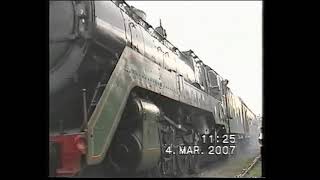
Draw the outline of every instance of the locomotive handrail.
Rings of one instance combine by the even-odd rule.
[[[153,28],[152,25],[151,25],[143,19],[136,13],[133,11],[131,7],[126,1],[122,0],[117,0],[119,1],[111,1],[114,3],[121,9],[122,8],[118,5],[123,4],[125,7],[122,9],[126,12],[130,11],[129,12],[128,15],[138,24],[146,30],[150,35],[156,39],[161,43],[175,54],[177,54],[176,50],[177,51],[179,52],[180,56],[184,56],[186,58],[188,57],[183,53],[175,46],[165,37]],[[191,54],[190,52],[191,57],[199,61],[196,61],[196,63],[200,62],[204,62],[193,52],[195,51],[190,50]],[[213,71],[218,75],[221,77],[223,77],[221,75],[211,68],[209,68]],[[160,36],[163,39],[161,40],[158,38],[156,38]],[[137,17],[135,18],[133,18],[132,14],[133,14]],[[246,103],[245,106],[250,110],[248,111],[253,112],[247,107]],[[153,31],[151,32],[150,33],[150,28]],[[156,35],[156,36],[154,35],[155,33]]]
[[[134,12],[129,4],[123,0],[119,0],[118,2],[116,1],[111,1],[121,9],[119,5],[122,4],[126,6],[122,9],[127,12],[130,11],[128,15],[132,18],[135,22],[145,29],[150,35],[156,39],[170,50],[174,53],[176,54],[177,53],[176,50],[178,50],[181,55],[185,57],[187,56],[185,55],[175,46],[166,38],[152,27],[149,23],[142,19],[139,15]],[[136,19],[132,17],[132,14],[136,15],[139,21],[137,23],[136,20]],[[158,37],[159,35],[162,39],[162,41],[161,42]],[[194,54],[194,51],[193,53],[196,57],[196,58],[200,60],[199,57]],[[150,33],[150,28],[153,31],[151,32]],[[157,34],[157,36],[156,36],[152,34]],[[128,8],[125,8],[126,7]]]
[[[129,10],[131,14],[134,14],[139,20],[138,22],[134,21],[146,30],[150,35],[156,39],[170,50],[174,53],[177,54],[176,50],[177,51],[178,51],[180,55],[184,56],[186,58],[188,57],[184,54],[174,45],[165,37],[153,28],[154,27],[140,17],[139,15],[134,12],[129,4],[123,0],[120,0],[119,4],[123,4],[128,8],[123,10],[125,11]],[[204,62],[193,52],[195,51],[189,50],[191,51],[191,55],[193,58],[198,60],[197,62],[202,61],[200,62]],[[132,19],[135,20],[137,19],[132,18],[132,15],[129,14]],[[159,40],[158,35],[159,36],[163,39],[161,40]],[[150,30],[151,28],[152,32],[150,32]],[[157,36],[156,36],[152,34],[156,34]],[[215,73],[219,75],[217,72]],[[145,25],[147,26],[144,26]]]

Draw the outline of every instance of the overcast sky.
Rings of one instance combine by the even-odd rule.
[[[128,4],[144,11],[147,15],[147,21],[154,27],[159,26],[159,20],[161,17],[162,25],[166,30],[168,40],[182,51],[192,49],[199,58],[206,64],[215,70],[224,78],[229,80],[229,86],[236,95],[240,96],[253,111],[257,115],[262,114],[262,1],[127,1]]]

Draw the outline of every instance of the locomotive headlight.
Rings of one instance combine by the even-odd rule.
[[[79,19],[79,31],[80,33],[84,33],[86,30],[86,20],[87,16],[84,4],[80,3],[78,5],[77,3],[76,13]]]
[[[85,8],[84,4],[81,3],[77,4],[76,10],[77,8],[76,12],[76,15],[81,19],[86,18]]]

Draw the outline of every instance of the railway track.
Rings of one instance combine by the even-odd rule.
[[[205,177],[231,177],[237,172],[231,173],[227,173],[229,174],[223,173],[226,171],[230,172],[229,164],[230,166],[230,162],[222,160],[216,160],[214,161],[205,163],[201,165],[200,169],[201,169],[199,173],[194,173],[175,177],[175,178],[184,178],[184,177],[188,178]],[[149,177],[148,175],[143,173],[139,174],[123,175],[107,174],[109,175],[103,174],[95,174],[99,172],[93,172],[89,175],[85,176],[82,177],[100,177],[109,178],[113,177],[136,178],[142,178]],[[261,156],[259,155],[254,158],[254,160],[246,167],[248,168],[243,169],[239,175],[234,176],[238,178],[245,177],[259,161],[259,160]],[[174,177],[175,176],[167,176],[167,178],[169,177],[174,178]],[[213,174],[208,174],[214,172],[212,171],[217,171]]]
[[[237,175],[234,177],[240,178],[245,176],[256,164],[260,159],[261,157],[261,155],[258,155],[252,162],[248,167],[248,168],[242,170],[242,172],[238,175]]]
[[[199,177],[203,177],[203,176],[201,175],[206,174],[214,169],[219,169],[225,166],[228,160],[226,159],[219,159],[216,157],[206,161],[202,160],[202,164],[200,165],[200,169],[198,173],[193,173],[188,175],[180,176],[183,177],[190,178],[190,177],[194,178]]]

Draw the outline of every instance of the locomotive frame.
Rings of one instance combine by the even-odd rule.
[[[67,176],[79,174],[83,166],[100,165],[121,172],[128,172],[145,171],[158,176],[184,174],[198,169],[199,156],[195,155],[182,157],[177,155],[168,157],[165,153],[164,144],[198,145],[201,134],[234,134],[242,141],[250,137],[250,122],[256,119],[254,114],[239,97],[234,95],[227,86],[228,81],[223,79],[220,75],[211,68],[203,63],[192,50],[182,52],[167,40],[165,31],[162,26],[154,28],[143,19],[136,9],[130,6],[125,1],[112,1],[108,2],[94,1],[84,2],[72,2],[70,11],[74,10],[74,35],[61,41],[69,41],[69,51],[61,56],[65,63],[50,59],[54,67],[50,68],[50,101],[52,101],[50,120],[56,124],[62,119],[77,127],[69,131],[62,128],[50,133],[50,154],[54,176]],[[69,101],[65,100],[66,96],[62,92],[68,90],[75,108],[69,112],[64,103]],[[58,14],[59,4],[52,13]],[[58,38],[54,38],[50,43],[56,43]],[[77,114],[73,118],[69,118],[72,113]],[[58,2],[51,2],[53,7]],[[64,21],[58,16],[57,21]],[[56,115],[58,111],[62,115]],[[57,47],[51,46],[52,50]],[[53,32],[58,31],[54,28]]]

